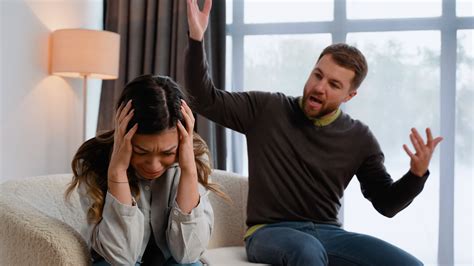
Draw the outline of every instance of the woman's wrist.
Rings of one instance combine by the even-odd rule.
[[[181,168],[181,178],[186,178],[197,179],[197,171],[196,167],[191,167],[190,169],[186,168]]]
[[[108,180],[115,183],[121,183],[128,182],[128,177],[126,171],[120,171],[110,170],[109,168],[108,175]]]

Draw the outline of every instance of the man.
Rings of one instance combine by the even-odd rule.
[[[343,192],[355,174],[358,178],[364,195],[382,215],[392,217],[407,206],[420,193],[429,174],[428,167],[433,152],[442,138],[433,139],[430,129],[426,129],[427,143],[414,128],[409,136],[416,152],[413,152],[404,144],[404,149],[411,159],[409,171],[395,183],[383,167],[384,156],[377,141],[367,126],[340,110],[340,105],[356,96],[357,89],[367,74],[367,63],[360,51],[345,44],[335,44],[328,47],[321,54],[305,85],[302,98],[289,97],[280,93],[252,92],[232,93],[216,89],[210,78],[202,41],[208,22],[212,0],[206,0],[201,12],[195,0],[188,0],[189,48],[186,64],[187,91],[196,99],[196,111],[219,124],[245,134],[247,139],[249,164],[249,189],[247,213],[247,224],[249,228],[245,237],[248,261],[281,265],[417,265],[423,264],[410,254],[382,240],[366,235],[344,231],[337,218]]]

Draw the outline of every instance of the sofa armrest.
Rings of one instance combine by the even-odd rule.
[[[213,193],[209,196],[214,212],[214,228],[208,248],[213,248],[231,246],[243,246],[243,239],[246,229],[245,221],[246,219],[246,210],[248,190],[248,178],[237,174],[220,170],[213,170],[211,177],[211,181],[221,186],[221,189],[231,198],[232,202],[231,205]]]
[[[90,256],[85,242],[77,231],[60,220],[50,217],[34,208],[25,202],[19,202],[7,197],[0,195],[0,265],[91,265]]]

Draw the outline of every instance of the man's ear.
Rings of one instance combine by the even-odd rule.
[[[356,89],[352,90],[352,88],[349,93],[350,94],[346,96],[344,100],[344,102],[348,102],[350,100],[355,96],[357,95],[357,91]]]

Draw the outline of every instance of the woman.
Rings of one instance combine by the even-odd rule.
[[[94,261],[94,265],[133,265],[137,264],[170,265],[178,264],[201,265],[199,260],[209,241],[213,225],[213,212],[205,191],[210,190],[223,195],[214,185],[207,182],[210,171],[208,147],[198,135],[193,133],[194,118],[191,110],[184,100],[185,96],[177,84],[168,77],[146,75],[137,78],[126,85],[119,100],[115,118],[115,129],[85,142],[78,150],[72,162],[73,180],[66,192],[67,197],[77,186],[83,208],[87,216],[87,227],[84,233]]]

